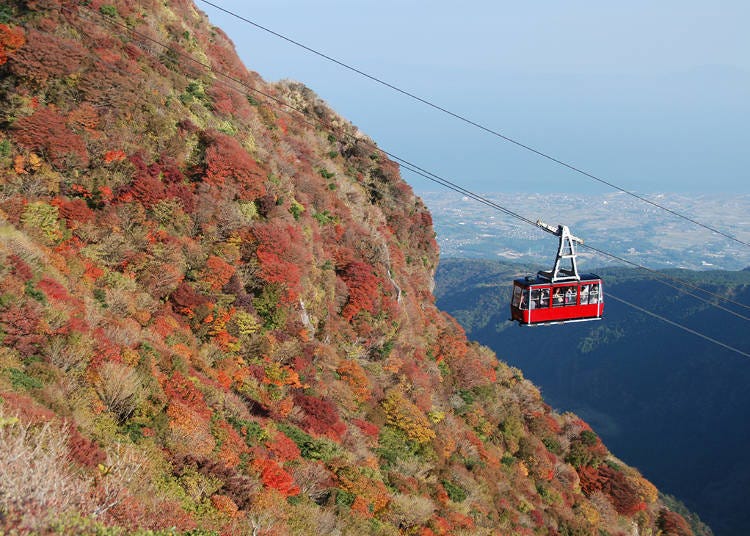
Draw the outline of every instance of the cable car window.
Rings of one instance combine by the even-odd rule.
[[[552,297],[553,307],[576,305],[577,293],[577,286],[569,286],[567,287],[558,287],[554,289]]]
[[[532,289],[530,293],[530,309],[536,309],[540,307],[540,289]]]
[[[589,303],[594,304],[599,303],[600,299],[600,291],[599,284],[593,284],[591,286]]]
[[[559,307],[564,305],[564,289],[561,287],[553,289],[552,300],[553,307]]]
[[[549,288],[543,288],[545,289],[541,289],[540,294],[540,304],[539,304],[541,308],[548,308],[549,306],[549,295],[550,291]]]
[[[585,305],[589,303],[589,297],[590,285],[583,285],[581,286],[580,297],[580,303],[581,305]]]
[[[566,288],[565,293],[565,305],[576,305],[577,295],[577,287],[573,286]]]
[[[525,295],[522,288],[518,286],[514,286],[512,306],[522,309],[526,309],[527,307],[525,301]]]

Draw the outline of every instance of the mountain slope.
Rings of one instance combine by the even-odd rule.
[[[603,322],[528,330],[507,323],[510,283],[520,267],[508,264],[451,259],[442,262],[437,277],[438,305],[458,318],[471,337],[496,350],[502,359],[520,368],[542,389],[548,402],[558,408],[574,411],[587,419],[616,453],[645,472],[662,490],[678,496],[711,525],[717,535],[743,535],[750,520],[741,504],[744,490],[750,482],[745,449],[749,433],[743,416],[750,399],[745,387],[750,379],[750,366],[745,358],[608,299]],[[600,271],[606,281],[606,291],[742,350],[750,346],[744,320],[699,302],[631,269],[609,269]],[[668,274],[741,303],[750,303],[750,275],[746,272],[699,272],[675,271]]]
[[[459,324],[436,308],[430,291],[438,254],[428,211],[372,142],[299,83],[268,84],[242,66],[226,36],[189,2],[8,1],[0,10],[0,111],[0,217],[0,442],[7,455],[0,463],[0,520],[3,530],[72,533],[126,532],[147,529],[164,532],[282,534],[655,534],[690,534],[683,518],[665,508],[652,484],[613,457],[585,422],[571,414],[556,415],[519,371],[498,361],[489,350],[468,342]]]

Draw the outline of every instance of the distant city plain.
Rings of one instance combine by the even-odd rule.
[[[565,224],[588,245],[648,268],[682,268],[694,270],[738,270],[750,267],[750,248],[685,220],[624,193],[618,192],[598,195],[569,194],[487,193],[484,197],[531,220],[541,219],[550,225]],[[554,259],[558,242],[550,234],[479,202],[452,192],[419,192],[422,198],[431,210],[442,257],[500,259],[540,265],[542,269]],[[750,244],[750,194],[680,194],[667,193],[644,196],[651,201]],[[584,248],[579,248],[579,269],[584,270],[624,263]]]

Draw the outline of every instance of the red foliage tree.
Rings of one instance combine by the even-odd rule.
[[[12,391],[0,392],[0,400],[6,413],[12,415],[17,415],[25,422],[36,424],[51,421],[56,417],[55,413],[51,410],[42,406],[31,397]]]
[[[364,435],[373,438],[377,438],[379,434],[380,430],[378,426],[368,421],[360,419],[354,419],[352,422],[361,430]]]
[[[613,505],[619,514],[627,516],[631,516],[637,512],[645,509],[646,505],[641,499],[636,488],[629,482],[627,478],[622,472],[612,468],[607,465],[603,465],[598,470],[602,491],[610,497]]]
[[[76,133],[88,132],[92,134],[95,130],[99,123],[99,112],[89,103],[82,103],[79,107],[72,110],[67,116],[67,126]]]
[[[171,295],[170,298],[177,307],[178,312],[190,317],[194,315],[195,310],[202,305],[206,303],[207,299],[195,291],[193,287],[186,281],[182,281]]]
[[[164,391],[170,399],[179,401],[187,406],[195,413],[204,418],[210,417],[211,411],[206,407],[204,396],[189,379],[184,376],[177,370],[171,378],[165,381],[163,387]]]
[[[203,133],[202,139],[206,146],[205,158],[204,181],[212,185],[221,187],[230,181],[236,188],[240,199],[253,200],[260,197],[266,193],[263,174],[261,168],[242,146],[233,138],[217,131],[208,131]]]
[[[66,125],[65,120],[53,107],[39,107],[31,116],[21,117],[13,125],[15,138],[17,142],[29,149],[41,152],[55,168],[62,169],[69,165],[87,167],[89,162],[87,150],[82,138],[69,130]]]
[[[106,164],[121,162],[126,159],[126,154],[121,150],[108,150],[103,156],[103,162]]]
[[[76,229],[80,224],[89,222],[94,219],[94,212],[82,198],[71,199],[59,197],[53,200],[51,204],[58,207],[59,215],[66,219],[66,224],[69,229]]]
[[[10,55],[23,46],[25,40],[23,30],[19,27],[11,28],[5,24],[0,24],[0,66],[6,63]]]
[[[201,273],[201,278],[208,283],[212,291],[219,291],[230,279],[235,272],[235,268],[224,260],[211,254],[207,260],[204,268]]]
[[[296,443],[283,433],[278,431],[274,436],[274,437],[266,442],[266,446],[271,453],[273,453],[274,457],[281,462],[285,462],[295,460],[300,457],[300,450]]]
[[[285,496],[294,496],[300,494],[300,489],[295,483],[293,477],[274,461],[269,459],[256,459],[253,465],[260,471],[262,481],[265,486],[276,490]]]
[[[603,483],[599,473],[598,469],[590,466],[582,466],[576,469],[579,476],[581,489],[586,496],[589,496],[593,493],[602,489]]]
[[[18,49],[9,64],[13,73],[22,77],[36,81],[40,85],[45,84],[50,77],[60,77],[69,75],[78,71],[87,52],[77,41],[59,37],[50,32],[40,32],[31,28],[26,35],[26,44]]]
[[[135,178],[126,192],[134,199],[142,203],[146,208],[150,208],[161,200],[166,197],[166,192],[164,186],[160,180],[150,175],[142,175]]]
[[[18,276],[21,280],[25,282],[33,278],[33,272],[27,263],[16,254],[13,254],[8,257],[8,261],[11,267],[14,274]]]
[[[158,163],[153,163],[148,165],[141,154],[137,153],[128,158],[135,169],[135,176],[132,182],[127,187],[120,189],[119,198],[124,201],[129,201],[136,200],[143,204],[146,208],[150,208],[155,204],[166,197],[165,185],[161,182],[161,169]]]
[[[167,155],[162,155],[159,164],[161,171],[162,181],[167,185],[184,183],[185,177],[180,168],[177,161],[173,158]]]
[[[464,359],[468,351],[467,339],[463,328],[454,320],[450,318],[448,323],[439,335],[434,353],[435,360],[439,362],[446,360],[450,362],[458,362]]]
[[[360,261],[352,261],[345,266],[338,274],[346,284],[349,294],[347,302],[342,311],[342,315],[348,322],[361,311],[366,311],[370,313],[374,313],[378,296],[378,279],[373,272],[372,266]]]
[[[247,99],[242,93],[227,87],[223,84],[214,84],[208,89],[207,93],[211,100],[213,109],[219,114],[225,116],[233,116],[239,119],[249,119],[251,115],[251,109]]]
[[[130,73],[139,72],[139,67],[134,62],[122,68],[104,61],[98,61],[95,67],[84,71],[80,79],[78,87],[87,101],[101,109],[109,108],[113,113],[123,113],[131,108],[135,102],[142,102],[143,96],[141,89],[142,77],[134,76]]]
[[[41,331],[41,313],[39,308],[29,303],[25,303],[19,306],[10,308],[0,313],[0,327],[5,335],[3,342],[4,345],[15,347],[23,357],[28,357],[36,353],[41,344],[44,342],[44,335]]]
[[[258,242],[256,253],[260,266],[260,278],[269,283],[277,283],[283,285],[286,290],[285,301],[289,303],[296,300],[301,288],[301,266],[308,262],[309,256],[304,250],[304,240],[298,227],[277,221],[273,221],[253,227],[253,234]]]
[[[0,207],[4,211],[5,217],[7,220],[15,225],[19,225],[21,216],[28,203],[28,199],[20,195],[16,195],[0,202]]]
[[[37,288],[45,294],[49,299],[57,301],[66,301],[70,299],[68,292],[60,283],[52,279],[45,277],[40,280],[37,284]]]
[[[693,532],[685,519],[680,515],[674,512],[664,509],[660,513],[657,521],[657,525],[663,532],[664,536],[693,536]]]
[[[75,462],[84,467],[93,468],[106,460],[106,455],[96,442],[83,436],[72,422],[67,423],[68,440],[67,444],[70,457]]]
[[[220,72],[226,73],[236,78],[245,78],[247,74],[246,69],[235,52],[229,47],[220,42],[208,44],[208,55],[212,68]],[[214,31],[227,43],[231,42],[221,29],[216,28]]]
[[[182,208],[185,213],[190,214],[195,210],[195,195],[193,186],[189,184],[179,183],[169,183],[166,188],[165,195],[166,198],[173,198],[177,200],[182,204]]]
[[[230,469],[237,467],[241,462],[241,455],[249,451],[246,443],[235,429],[226,421],[222,420],[214,424],[214,434],[219,444],[217,455],[218,458],[224,466]]]
[[[347,427],[340,419],[336,406],[330,401],[312,396],[301,394],[296,394],[294,398],[295,404],[305,412],[305,417],[303,420],[303,428],[310,432],[326,436],[335,440],[340,440]]]

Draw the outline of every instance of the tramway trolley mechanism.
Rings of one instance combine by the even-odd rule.
[[[601,278],[594,274],[579,274],[576,261],[575,243],[583,244],[583,240],[572,235],[568,227],[563,225],[554,227],[538,220],[537,225],[546,231],[559,237],[559,247],[552,271],[539,271],[536,275],[514,280],[510,309],[512,319],[522,325],[542,325],[597,320],[602,318],[604,304]],[[566,260],[570,265],[565,268]]]

